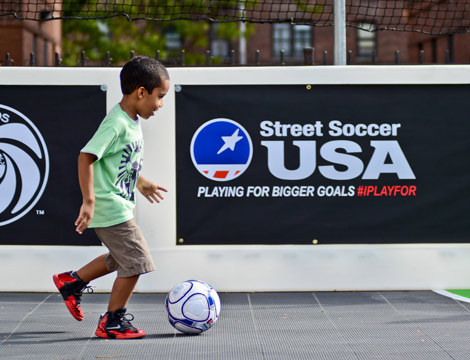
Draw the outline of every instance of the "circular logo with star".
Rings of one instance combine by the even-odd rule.
[[[251,139],[247,131],[238,123],[232,120],[223,118],[218,118],[209,121],[201,125],[194,134],[191,142],[190,151],[193,163],[197,170],[204,176],[215,181],[230,181],[240,176],[248,167],[251,161],[253,152],[253,148]]]

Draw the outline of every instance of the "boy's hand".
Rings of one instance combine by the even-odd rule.
[[[82,234],[88,227],[93,217],[94,211],[94,204],[84,202],[81,207],[79,215],[76,221],[75,220],[76,231],[80,234]]]
[[[160,191],[162,191],[167,192],[168,190],[167,189],[148,180],[140,176],[137,185],[138,190],[140,191],[143,196],[147,198],[147,200],[151,203],[155,202],[159,203],[160,201],[164,199],[164,198]]]

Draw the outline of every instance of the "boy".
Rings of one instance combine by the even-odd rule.
[[[135,186],[152,203],[164,199],[160,191],[168,191],[163,187],[159,186],[140,175],[143,159],[143,138],[138,116],[148,120],[163,104],[163,98],[169,89],[169,75],[164,66],[152,57],[138,56],[131,59],[123,68],[120,74],[123,96],[121,102],[115,106],[103,120],[94,136],[81,151],[78,161],[79,180],[83,201],[75,226],[79,234],[89,227],[94,228],[99,238],[108,249],[108,253],[100,256],[78,270],[54,275],[53,280],[63,297],[67,308],[75,319],[80,321],[84,318],[80,303],[82,292],[89,288],[86,284],[99,277],[117,270],[117,276],[111,292],[107,312],[101,316],[95,333],[98,337],[120,339],[141,338],[146,335],[144,331],[135,328],[125,316],[127,305],[140,275],[155,270],[154,264],[145,239],[133,219],[133,209],[135,205]]]

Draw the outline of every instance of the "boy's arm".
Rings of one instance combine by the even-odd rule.
[[[149,202],[152,203],[155,201],[159,203],[161,199],[162,201],[164,198],[160,192],[161,191],[167,192],[168,190],[167,189],[148,180],[142,176],[139,176],[137,184],[138,189],[144,197],[146,197]]]
[[[87,153],[80,153],[78,160],[78,169],[79,181],[83,199],[83,203],[80,209],[79,216],[75,222],[76,230],[80,235],[88,227],[93,217],[94,211],[95,197],[93,183],[93,164],[97,158],[95,155]]]

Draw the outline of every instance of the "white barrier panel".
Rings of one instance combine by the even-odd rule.
[[[167,291],[176,283],[189,278],[206,280],[219,291],[297,291],[426,289],[469,288],[470,244],[446,244],[446,238],[439,244],[367,245],[270,245],[176,246],[175,102],[173,85],[164,101],[164,107],[152,118],[143,123],[146,150],[143,175],[168,188],[166,199],[159,205],[151,205],[139,196],[136,211],[136,219],[146,237],[157,264],[157,271],[141,277],[136,291],[142,292]],[[267,68],[186,68],[170,69],[172,85],[278,84],[470,84],[470,66],[422,66],[326,67]],[[53,273],[77,269],[106,250],[101,247],[53,246],[7,246],[0,246],[0,291],[56,291],[51,279]],[[0,72],[0,85],[107,85],[107,105],[108,109],[120,100],[119,68],[27,68],[1,67]],[[97,291],[110,291],[114,275],[94,281]],[[70,219],[72,232],[75,219]]]

